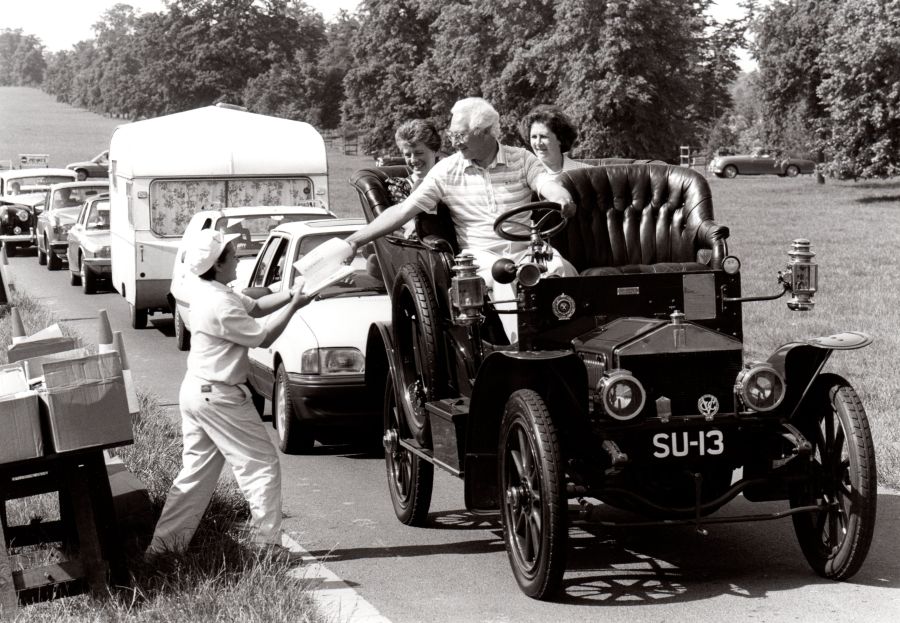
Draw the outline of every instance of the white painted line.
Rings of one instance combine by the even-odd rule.
[[[291,551],[302,553],[304,566],[293,569],[289,574],[299,579],[305,580],[318,607],[326,620],[344,623],[391,623],[389,619],[380,614],[376,608],[339,577],[322,564],[287,533],[283,533],[283,545]]]

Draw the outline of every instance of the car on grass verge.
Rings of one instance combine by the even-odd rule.
[[[109,191],[109,182],[76,182],[57,183],[50,187],[47,193],[41,210],[37,218],[35,235],[38,249],[38,264],[47,266],[48,270],[59,270],[62,266],[62,261],[67,259],[68,247],[67,237],[69,231],[74,224],[84,202],[90,198]]]
[[[790,177],[795,177],[800,174],[812,174],[815,170],[815,163],[811,160],[791,157],[777,156],[769,152],[756,152],[748,155],[727,155],[715,157],[708,167],[716,176],[732,179],[740,175],[762,175],[766,174]]]
[[[850,381],[824,368],[833,352],[866,347],[873,339],[856,331],[799,339],[776,348],[764,361],[747,357],[743,344],[742,305],[789,295],[788,308],[800,312],[813,308],[819,275],[809,240],[794,239],[775,294],[747,297],[741,291],[741,262],[727,251],[728,228],[714,221],[712,197],[706,179],[693,169],[653,163],[590,167],[562,173],[560,179],[578,207],[567,223],[555,203],[532,203],[498,216],[493,227],[500,238],[530,243],[531,256],[518,264],[502,258],[491,267],[494,280],[515,284],[518,342],[510,343],[471,256],[460,252],[451,222],[438,213],[417,216],[417,242],[390,236],[376,241],[377,256],[393,304],[392,320],[373,324],[366,347],[367,382],[384,388],[384,445],[389,492],[398,520],[409,525],[427,525],[436,467],[462,479],[466,508],[473,513],[499,515],[511,570],[521,590],[532,598],[551,599],[563,588],[570,526],[692,526],[703,536],[721,523],[791,518],[802,553],[816,574],[838,581],[852,577],[863,564],[873,537],[877,502],[875,451],[865,410]],[[352,178],[369,221],[391,204],[384,180],[401,173],[396,168],[359,170]],[[578,276],[548,277],[545,268],[549,244],[573,264]],[[718,511],[739,495],[751,502],[778,502],[778,507],[737,514]]]
[[[184,352],[190,348],[190,329],[189,312],[191,296],[197,278],[184,265],[185,254],[195,233],[208,228],[242,234],[236,245],[238,262],[236,283],[245,283],[256,261],[257,253],[266,241],[270,231],[277,226],[291,222],[334,218],[334,214],[323,207],[283,206],[246,206],[205,210],[194,215],[188,223],[177,250],[172,275],[168,300],[174,315],[176,347]]]
[[[89,178],[107,178],[109,169],[109,149],[103,151],[88,161],[84,161],[67,164],[66,168],[75,172],[78,181],[83,181]]]
[[[364,252],[360,252],[351,260],[351,267],[356,269],[350,276],[321,290],[309,304],[296,312],[282,335],[270,347],[250,349],[250,382],[256,393],[272,401],[273,424],[277,431],[280,449],[286,453],[308,452],[316,440],[360,441],[369,445],[379,445],[381,434],[381,387],[374,392],[366,382],[366,340],[370,323],[387,321],[391,315],[390,301],[380,278],[368,274]],[[273,229],[260,254],[247,284],[251,296],[296,287],[299,276],[293,265],[312,249],[334,237],[345,238],[364,224],[363,219],[334,219],[285,224]]]
[[[98,281],[108,281],[111,274],[110,245],[110,208],[109,195],[104,193],[88,199],[83,205],[75,223],[69,231],[67,239],[67,256],[71,285],[81,285],[85,294],[95,294],[98,288]]]

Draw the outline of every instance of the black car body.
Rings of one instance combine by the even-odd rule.
[[[500,513],[510,565],[522,591],[534,598],[549,598],[562,586],[569,524],[579,522],[617,523],[604,512],[604,504],[637,513],[641,525],[693,524],[701,534],[714,523],[791,517],[804,555],[817,573],[836,580],[852,576],[863,562],[873,535],[876,501],[874,451],[863,407],[848,381],[821,370],[834,350],[860,348],[872,342],[867,335],[852,332],[784,344],[765,361],[745,361],[741,310],[744,303],[790,294],[789,308],[801,311],[812,308],[818,273],[808,241],[794,240],[789,267],[779,275],[782,291],[765,297],[742,297],[739,260],[727,254],[728,229],[714,221],[708,182],[694,170],[661,164],[629,164],[581,169],[561,176],[578,206],[577,216],[549,240],[579,270],[577,277],[545,278],[540,270],[547,236],[539,233],[552,204],[533,204],[532,218],[542,217],[528,232],[505,231],[532,241],[533,259],[517,266],[503,259],[492,267],[495,279],[517,279],[518,344],[509,344],[468,258],[459,255],[451,225],[438,214],[419,216],[414,240],[389,236],[376,242],[378,260],[393,302],[392,323],[375,324],[370,331],[366,368],[369,387],[384,387],[385,452],[390,494],[398,519],[413,526],[427,523],[435,465],[463,480],[466,507],[474,513]],[[383,179],[403,173],[397,168],[359,170],[352,179],[369,220],[391,205]],[[749,501],[785,500],[784,511],[734,518],[715,512],[741,493]]]
[[[43,205],[45,193],[40,192],[0,198],[0,242],[5,246],[8,255],[14,255],[18,249],[32,246],[35,242],[35,237],[37,214]]]

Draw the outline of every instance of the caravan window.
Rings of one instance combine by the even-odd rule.
[[[201,210],[240,206],[316,206],[320,205],[313,195],[313,185],[308,177],[296,178],[186,179],[154,180],[150,186],[150,229],[155,235],[177,237],[182,236],[192,216]]]

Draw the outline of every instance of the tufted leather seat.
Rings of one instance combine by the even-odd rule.
[[[666,164],[646,163],[602,166],[567,171],[559,179],[571,193],[579,209],[566,228],[554,237],[551,243],[582,275],[674,272],[690,272],[720,268],[727,251],[728,228],[714,222],[711,194],[706,179],[694,170]]]

